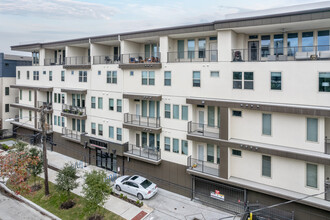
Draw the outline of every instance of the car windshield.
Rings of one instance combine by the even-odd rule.
[[[127,181],[130,177],[129,175],[128,177],[124,178],[121,182]]]
[[[146,180],[143,181],[140,185],[144,188],[146,189],[147,188],[152,184],[152,182],[146,179]]]

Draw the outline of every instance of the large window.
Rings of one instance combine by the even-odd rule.
[[[213,127],[215,126],[215,107],[213,106],[208,106],[208,116],[207,114],[208,120],[208,126]]]
[[[212,162],[213,164],[214,160],[214,145],[208,144],[207,145],[207,160],[208,162]]]
[[[244,90],[245,89],[248,90],[252,90],[254,87],[253,82],[254,78],[253,76],[253,72],[244,72],[244,84],[243,84],[242,76],[242,72],[233,72],[233,89],[242,89],[242,85],[244,85]]]
[[[173,152],[175,153],[179,153],[179,139],[173,138]]]
[[[164,143],[165,151],[170,151],[171,146],[170,143],[170,138],[168,137],[164,137],[164,141],[165,145]]]
[[[198,54],[199,58],[205,58],[205,57],[206,51],[205,53],[206,45],[206,40],[204,39],[199,39],[198,44],[199,49]]]
[[[306,168],[306,185],[310,187],[317,188],[317,181],[318,183],[317,176],[318,176],[317,173],[317,165],[313,164],[311,164],[307,163]]]
[[[142,100],[142,108],[141,106],[142,110],[142,117],[147,117],[148,111],[147,107],[148,105],[147,100]]]
[[[320,72],[319,75],[319,91],[322,92],[330,92],[330,72]]]
[[[193,87],[201,87],[201,84],[200,71],[193,71]]]
[[[91,132],[94,136],[96,133],[96,124],[95,123],[91,123]]]
[[[98,109],[103,109],[103,98],[102,97],[98,97]]]
[[[169,104],[165,104],[165,113],[164,114],[165,118],[171,118],[171,105]]]
[[[178,40],[178,53],[177,57],[178,55],[178,59],[183,59],[184,57],[184,40]]]
[[[271,72],[271,90],[281,90],[281,72]]]
[[[154,118],[155,116],[155,101],[151,101],[150,99],[149,104],[149,117]]]
[[[274,54],[277,55],[283,55],[283,45],[284,43],[283,34],[275,34],[274,37]]]
[[[93,97],[92,95],[91,100],[91,108],[95,109],[96,107],[96,97]]]
[[[87,82],[87,71],[79,71],[79,82]]]
[[[117,112],[122,112],[122,100],[121,99],[117,99]]]
[[[262,134],[265,135],[271,135],[271,114],[262,114]]]
[[[181,143],[181,149],[182,147],[181,153],[185,155],[188,155],[188,141],[186,140],[182,140]]]
[[[98,124],[98,134],[99,136],[103,136],[103,125],[102,124]]]
[[[112,138],[113,140],[114,136],[114,127],[113,126],[109,126],[109,138]]]
[[[330,38],[329,37],[329,30],[326,30],[322,31],[318,31],[318,39],[317,37],[318,45],[318,51],[329,51]]]
[[[117,84],[117,71],[107,71],[107,83],[113,84]]]
[[[65,71],[61,71],[61,81],[65,81]]]
[[[171,71],[165,71],[164,74],[164,85],[167,86],[171,86]]]
[[[314,45],[313,38],[313,32],[303,32],[302,35],[302,51],[305,52],[312,51],[314,50],[313,45]]]
[[[264,57],[268,57],[269,54],[270,56],[270,35],[263,35],[265,36],[261,36],[261,56]]]
[[[271,158],[270,156],[262,155],[262,176],[271,177]]]
[[[184,120],[188,120],[188,106],[182,106],[181,113],[181,119]]]
[[[173,119],[179,119],[179,105],[173,105]]]
[[[33,80],[39,80],[39,71],[33,71]]]
[[[190,59],[194,59],[195,57],[195,40],[193,39],[189,40],[188,41],[188,58]]]
[[[121,128],[117,128],[117,140],[120,141],[122,140],[122,129]]]
[[[155,85],[155,72],[153,71],[142,71],[142,85]]]
[[[287,38],[287,45],[288,49],[287,50],[288,56],[294,56],[295,54],[298,50],[298,33],[288,33]]]
[[[114,99],[109,99],[109,110],[112,111],[114,110]]]
[[[318,119],[316,118],[307,118],[307,139],[308,141],[317,142],[318,140]]]

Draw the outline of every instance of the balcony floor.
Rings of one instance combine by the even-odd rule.
[[[140,126],[147,127],[157,128],[156,123],[149,122],[149,123],[142,121],[141,120],[139,124],[139,120],[133,120],[126,123],[129,124]]]
[[[205,167],[202,170],[202,164],[197,163],[197,167],[193,168],[192,166],[191,169],[195,171],[204,173],[209,174],[215,176],[219,176],[219,170],[215,168],[203,166]]]
[[[210,132],[206,131],[204,131],[204,134],[201,130],[197,130],[190,133],[192,135],[202,136],[209,137],[217,139],[219,139],[219,133]]]
[[[147,150],[143,150],[143,148],[141,151],[137,149],[133,149],[133,153],[132,150],[127,151],[126,153],[131,154],[145,158],[157,161],[157,153],[152,153],[150,151],[148,156],[148,152]],[[160,159],[158,155],[158,160]]]

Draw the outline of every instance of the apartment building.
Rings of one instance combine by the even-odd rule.
[[[16,80],[16,66],[31,65],[31,59],[30,57],[11,55],[0,53],[0,89],[1,93],[0,98],[0,138],[6,131],[10,131],[12,128],[12,126],[9,122],[4,121],[9,118],[14,118],[18,113],[18,109],[10,109],[10,104],[15,102],[15,98],[17,95],[17,90],[10,89],[10,85],[15,84]]]
[[[19,109],[19,120],[13,123],[21,135],[34,135],[40,132],[39,114],[40,108],[47,107],[47,133],[56,145],[53,150],[121,174],[140,174],[149,178],[160,186],[214,206],[238,213],[243,212],[245,205],[258,203],[268,205],[315,195],[280,207],[278,213],[291,219],[329,219],[330,205],[329,185],[330,169],[330,115],[330,8],[322,8],[224,20],[207,23],[85,38],[54,42],[12,46],[12,50],[31,52],[33,61],[31,66],[18,66],[16,83],[10,87],[18,89],[18,103],[10,105]]]

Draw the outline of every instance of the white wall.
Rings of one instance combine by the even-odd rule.
[[[2,128],[5,129],[11,129],[12,125],[8,122],[5,121],[6,119],[13,118],[18,115],[18,109],[10,107],[9,108],[9,112],[5,112],[5,104],[10,104],[15,102],[15,98],[19,95],[17,89],[15,89],[9,88],[9,96],[5,96],[5,88],[15,84],[17,78],[13,77],[0,77],[0,89],[1,93],[0,102],[1,109],[0,113],[0,117],[2,120]]]

